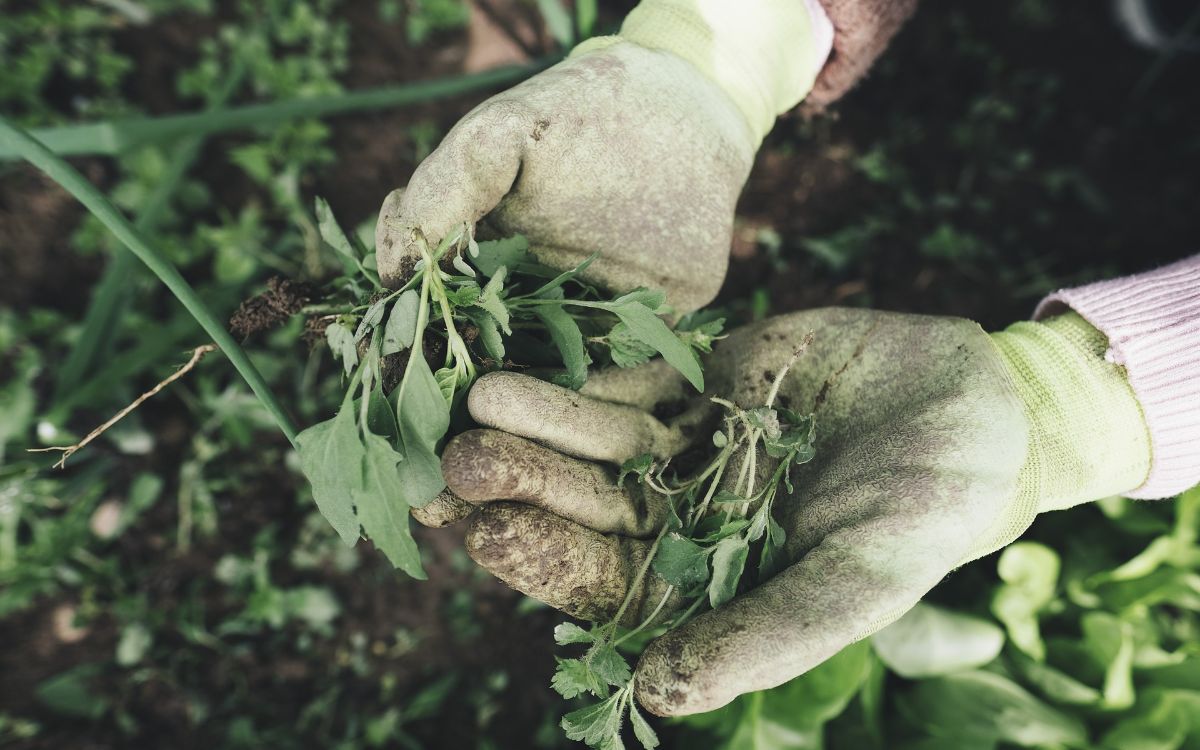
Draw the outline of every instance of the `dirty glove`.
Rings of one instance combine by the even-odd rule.
[[[419,256],[418,234],[432,245],[459,227],[481,221],[496,235],[524,234],[540,262],[564,270],[600,253],[582,277],[618,293],[640,286],[662,289],[677,312],[687,312],[710,302],[725,277],[735,206],[760,142],[778,114],[794,106],[810,88],[830,45],[831,27],[813,0],[645,0],[627,18],[618,36],[591,39],[578,46],[566,61],[488,100],[464,117],[414,173],[406,190],[394,191],[383,204],[376,231],[378,264],[383,282],[393,286],[405,280]]]
[[[794,494],[779,490],[773,515],[786,531],[786,566],[776,577],[651,642],[636,669],[637,699],[659,716],[714,710],[742,693],[780,685],[893,621],[956,567],[1008,544],[1027,528],[1036,514],[1135,488],[1148,473],[1150,453],[1146,425],[1121,368],[1104,361],[1105,337],[1072,313],[989,336],[969,320],[827,308],[778,317],[733,332],[706,360],[707,396],[721,396],[747,409],[763,405],[775,374],[810,330],[815,340],[783,379],[776,404],[816,416],[815,458],[793,473]],[[617,487],[613,466],[648,451],[663,460],[709,440],[720,410],[694,392],[679,411],[686,384],[659,361],[639,369],[597,373],[579,394],[519,374],[497,373],[482,377],[468,397],[472,416],[487,428],[458,435],[445,449],[442,472],[457,495],[482,507],[468,527],[467,549],[476,561],[512,586],[574,616],[601,621],[613,617],[667,512],[662,498],[631,482]],[[653,575],[628,607],[630,623],[646,616],[667,590]],[[668,402],[679,416],[661,420],[652,415]]]

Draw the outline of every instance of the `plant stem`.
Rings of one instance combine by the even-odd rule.
[[[89,182],[77,171],[24,131],[0,116],[0,149],[9,148],[45,173],[77,199],[156,275],[171,291],[229,359],[288,439],[295,445],[296,430],[288,416],[249,357],[173,265],[146,241],[142,234]]]
[[[34,130],[33,135],[51,151],[60,155],[114,155],[138,145],[167,141],[186,135],[206,135],[279,124],[296,119],[332,116],[351,112],[383,109],[459,95],[482,89],[506,85],[526,78],[558,60],[554,56],[524,66],[508,67],[456,77],[321,96],[297,98],[205,112],[171,115],[153,118],[140,118]],[[22,151],[14,142],[0,142],[0,160],[24,156]]]

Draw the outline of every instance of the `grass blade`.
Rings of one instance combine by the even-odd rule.
[[[147,243],[142,234],[89,182],[77,171],[24,131],[0,116],[0,145],[21,156],[47,175],[76,198],[99,220],[165,284],[229,359],[289,440],[295,445],[296,430],[291,421],[248,356],[172,264]]]
[[[519,81],[553,63],[553,58],[521,66],[500,68],[483,72],[429,81],[321,96],[300,98],[203,112],[85,124],[33,130],[30,135],[50,151],[64,156],[83,155],[114,155],[135,146],[171,140],[184,136],[206,135],[277,124],[297,119],[325,117],[352,112],[383,109],[449,97]],[[13,159],[24,155],[15,144],[0,142],[0,159]]]

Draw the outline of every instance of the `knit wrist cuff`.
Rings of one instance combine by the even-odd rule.
[[[1154,271],[1051,293],[1038,307],[1034,318],[1052,316],[1068,306],[1107,337],[1106,361],[1124,367],[1131,387],[1141,407],[1149,430],[1152,453],[1150,470],[1145,482],[1126,495],[1144,499],[1173,496],[1200,482],[1200,256],[1195,256]]]
[[[811,89],[832,47],[833,27],[817,0],[643,0],[625,19],[619,37],[648,48],[667,51],[684,59],[713,81],[734,101],[749,125],[757,147],[778,116],[796,106]]]

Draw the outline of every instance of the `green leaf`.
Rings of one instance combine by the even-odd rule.
[[[778,573],[785,565],[787,560],[783,547],[786,540],[786,533],[782,526],[777,523],[773,517],[768,517],[767,532],[760,555],[758,574],[760,583]]]
[[[636,482],[639,484],[643,483],[646,477],[654,466],[654,458],[652,454],[648,453],[644,453],[629,459],[623,462],[620,468],[617,483],[618,486],[622,486],[627,475],[631,474],[635,475]]]
[[[682,721],[693,726],[710,728],[724,741],[718,746],[723,750],[821,750],[824,746],[821,728],[825,723],[841,714],[867,681],[876,662],[866,641],[861,641],[845,648],[831,658],[804,674],[776,688],[741,696],[726,706],[709,713],[685,717]]]
[[[655,573],[668,583],[686,592],[698,585],[707,581],[709,575],[708,566],[708,551],[677,533],[671,533],[663,537],[652,563],[652,567]]]
[[[587,268],[599,257],[599,253],[594,253],[573,268],[555,275],[552,279],[527,296],[534,298],[541,298],[562,299],[564,295],[560,288],[567,282],[575,278]]]
[[[479,338],[489,357],[495,361],[498,365],[504,363],[505,347],[495,318],[486,312],[467,311],[467,315],[479,330]]]
[[[902,699],[906,713],[930,734],[967,743],[1003,741],[1024,747],[1058,746],[1087,747],[1088,739],[1086,728],[1081,721],[1047,705],[1007,678],[990,672],[970,671],[920,681]]]
[[[352,375],[358,363],[358,355],[355,337],[352,331],[340,323],[335,321],[327,326],[324,333],[328,344],[334,356],[342,361],[346,376]]]
[[[912,679],[946,674],[979,667],[989,663],[999,655],[1005,640],[1004,631],[990,621],[919,602],[898,620],[872,636],[874,649],[885,665],[901,676]]]
[[[364,468],[364,487],[353,494],[358,517],[366,534],[385,555],[392,564],[414,578],[425,579],[418,548],[410,530],[409,511],[405,489],[401,483],[398,465],[405,458],[393,449],[387,440],[368,431],[364,436],[365,447]]]
[[[624,368],[634,367],[645,363],[658,352],[654,348],[644,343],[632,333],[627,325],[619,321],[610,331],[605,338],[614,364],[619,367]]]
[[[563,49],[571,48],[574,42],[574,29],[571,17],[559,0],[537,0],[537,4],[550,33]]]
[[[1122,720],[1103,736],[1099,746],[1105,750],[1175,750],[1182,747],[1189,733],[1189,706],[1178,700],[1168,691],[1156,695],[1132,716]],[[1191,706],[1191,711],[1195,711],[1198,706]]]
[[[585,383],[587,375],[587,368],[591,361],[584,346],[583,336],[575,320],[559,305],[538,305],[533,310],[533,314],[546,326],[552,341],[562,358],[566,371],[566,387],[577,390]]]
[[[748,554],[748,545],[744,538],[732,536],[719,540],[712,557],[712,578],[708,587],[710,605],[715,609],[727,602],[735,596]]]
[[[297,436],[298,452],[302,469],[312,486],[313,497],[321,513],[348,546],[353,546],[359,538],[359,523],[353,508],[353,494],[364,488],[362,468],[365,451],[356,426],[353,404],[348,394],[336,416],[306,429]]]
[[[415,507],[423,506],[439,494],[445,486],[436,449],[438,443],[449,429],[449,406],[424,356],[410,356],[402,382],[393,393],[400,437],[399,449],[405,458],[398,467],[399,478],[408,505]]]
[[[650,725],[637,709],[634,700],[629,700],[629,711],[631,723],[635,736],[646,750],[654,750],[660,743],[658,736]]]
[[[63,715],[94,720],[101,718],[109,709],[110,703],[107,698],[93,690],[91,683],[101,672],[100,666],[96,664],[82,664],[48,679],[38,685],[35,691],[37,699],[51,710]]]
[[[527,239],[519,234],[509,238],[478,243],[478,252],[471,262],[485,277],[490,277],[503,267],[517,271],[524,264],[530,262]]]
[[[595,637],[592,633],[573,623],[564,622],[556,626],[554,630],[554,636],[555,642],[559,645],[565,645],[577,643],[590,643],[594,641]]]
[[[319,234],[324,242],[336,251],[343,259],[343,266],[351,276],[358,268],[359,256],[355,247],[337,222],[328,204],[324,199],[317,197],[314,202]]]
[[[619,737],[622,718],[620,709],[623,692],[618,691],[602,702],[568,713],[562,718],[561,726],[569,739],[582,741],[593,747],[599,746],[604,742],[611,742],[612,737]]]
[[[651,309],[642,304],[631,301],[621,303],[619,300],[609,308],[629,329],[632,335],[657,351],[674,367],[701,393],[704,389],[703,374],[698,360],[690,348],[681,341]]]
[[[698,523],[693,539],[701,543],[712,543],[728,537],[741,531],[749,525],[750,521],[746,519],[736,519],[725,523],[720,515],[712,515]],[[728,497],[739,497],[730,493],[726,493]]]
[[[510,324],[510,313],[501,297],[506,269],[502,266],[496,270],[495,274],[490,278],[479,297],[474,304],[484,309],[494,318],[506,335],[512,335]]]
[[[1102,692],[1104,706],[1111,709],[1123,709],[1132,706],[1135,700],[1132,670],[1135,644],[1131,625],[1115,616],[1105,612],[1089,612],[1082,616],[1080,623],[1083,631],[1084,643],[1099,664],[1106,665],[1104,684]]]
[[[1011,662],[1017,675],[1027,684],[1035,688],[1048,699],[1061,704],[1088,706],[1099,704],[1102,699],[1100,692],[1069,675],[1042,662],[1037,661],[1016,650],[1011,656]]]
[[[585,661],[578,659],[562,659],[556,657],[557,665],[556,671],[552,678],[551,685],[553,689],[565,698],[571,699],[587,693],[600,697],[606,697],[608,690],[607,683],[594,672]]]
[[[414,342],[418,317],[418,307],[420,303],[420,294],[415,290],[410,289],[400,294],[394,304],[384,327],[382,355],[386,356],[400,352],[410,347]]]
[[[609,641],[601,641],[594,644],[588,651],[584,658],[595,673],[608,684],[619,687],[627,684],[632,677],[632,673],[627,662]]]
[[[385,298],[372,303],[368,308],[361,319],[354,335],[356,341],[360,339],[381,322],[385,313],[387,300]]]
[[[1060,564],[1058,554],[1044,545],[1031,542],[1021,542],[1011,545],[1003,551],[998,562],[998,574],[1005,583],[995,592],[991,604],[992,613],[1005,625],[1013,644],[1035,659],[1042,660],[1045,656],[1045,646],[1041,636],[1037,618],[1039,612],[1054,600]]]

